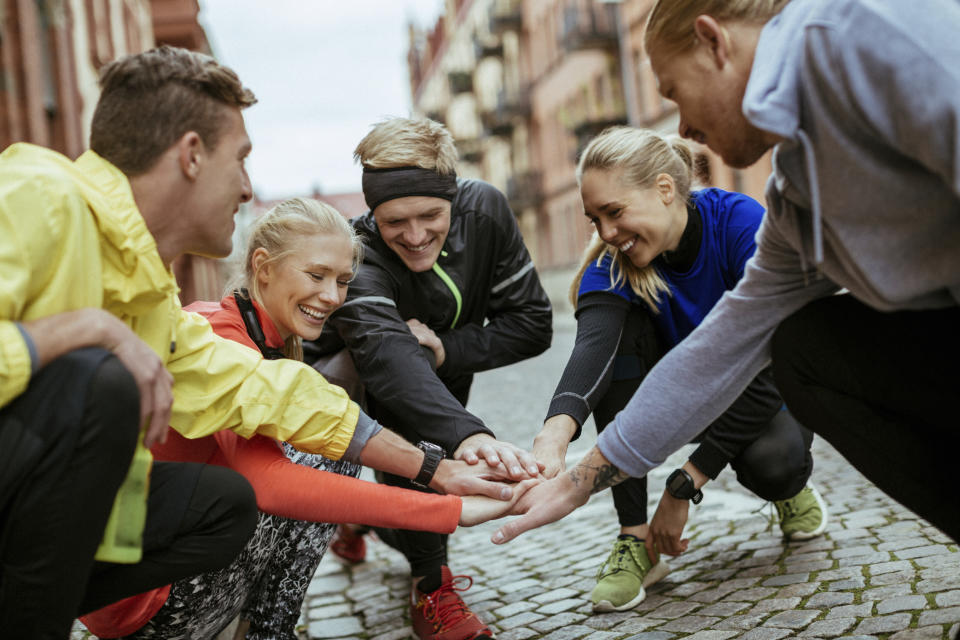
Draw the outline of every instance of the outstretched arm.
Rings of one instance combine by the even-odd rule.
[[[591,495],[621,482],[628,477],[607,460],[597,447],[593,447],[576,466],[553,479],[533,487],[518,500],[514,513],[523,514],[522,518],[506,523],[490,539],[497,544],[502,544],[510,541],[522,533],[559,520],[587,502]]]
[[[550,479],[565,470],[565,457],[569,443],[578,437],[582,426],[609,388],[612,377],[614,361],[626,318],[631,304],[619,295],[608,291],[590,291],[578,298],[576,315],[577,333],[574,346],[547,411],[547,419],[534,441],[533,453],[537,460],[545,465],[544,475]]]

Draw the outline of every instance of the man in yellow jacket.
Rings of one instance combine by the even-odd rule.
[[[391,473],[420,480],[441,491],[509,497],[509,488],[481,478],[490,471],[451,461],[438,462],[365,416],[343,391],[297,361],[265,361],[258,353],[214,335],[204,318],[181,311],[170,263],[184,252],[219,258],[230,253],[234,213],[253,196],[244,161],[251,148],[240,111],[256,101],[231,70],[200,54],[165,47],[112,62],[100,73],[101,95],[92,122],[91,149],[73,163],[57,153],[27,144],[14,144],[0,155],[0,627],[11,638],[65,638],[73,617],[127,596],[225,565],[242,548],[256,521],[256,507],[250,485],[231,470],[184,463],[157,463],[151,468],[148,446],[163,438],[168,425],[193,438],[227,427],[245,436],[262,433],[334,459],[347,458]]]

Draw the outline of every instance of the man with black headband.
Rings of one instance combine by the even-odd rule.
[[[343,307],[331,317],[327,329],[311,350],[314,355],[334,353],[345,345],[352,357],[372,415],[430,453],[499,467],[515,480],[540,473],[536,459],[508,443],[497,440],[481,420],[464,409],[474,373],[510,364],[539,354],[549,346],[552,333],[551,308],[504,195],[484,182],[456,178],[456,148],[447,129],[432,121],[395,118],[377,124],[356,148],[355,157],[364,166],[363,189],[370,211],[353,222],[366,240],[364,260]],[[472,614],[453,589],[453,577],[447,565],[445,535],[391,530],[380,535],[409,559],[416,588],[412,591],[411,618],[419,638],[435,640],[465,640],[494,636],[487,626]],[[383,483],[412,487],[408,480],[384,474]]]

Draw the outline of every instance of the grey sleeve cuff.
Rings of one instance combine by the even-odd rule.
[[[14,323],[17,328],[20,332],[23,338],[28,350],[31,362],[31,376],[36,373],[39,367],[39,358],[35,343],[32,338],[21,323]]]
[[[359,414],[353,437],[347,449],[344,453],[341,459],[353,463],[360,464],[360,453],[370,438],[376,435],[383,428],[380,424],[361,410]]]

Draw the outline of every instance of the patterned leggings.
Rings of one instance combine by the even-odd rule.
[[[306,590],[335,530],[336,525],[301,521],[261,513],[253,536],[239,556],[227,568],[176,582],[165,604],[145,626],[126,638],[130,640],[154,639],[175,640],[208,640],[221,631],[238,615],[250,622],[247,640],[296,640],[295,627],[299,619]],[[285,454],[294,462],[321,470],[357,477],[362,467],[343,461],[333,461],[318,455],[299,452],[284,443]]]

